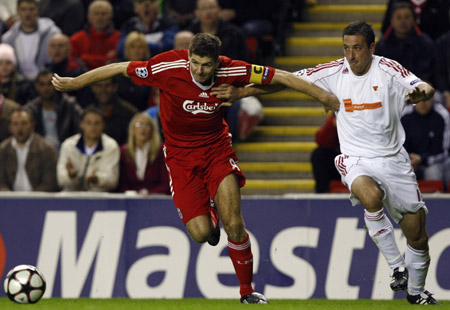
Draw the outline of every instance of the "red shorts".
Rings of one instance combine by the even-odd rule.
[[[230,143],[229,138],[214,144],[203,147],[187,149],[165,146],[165,158],[169,173],[169,177],[173,199],[180,217],[185,224],[191,219],[201,215],[206,215],[210,214],[210,198],[214,199],[217,189],[221,182],[228,174],[233,173],[237,175],[240,188],[245,185],[245,176],[241,171],[237,164],[238,159]]]

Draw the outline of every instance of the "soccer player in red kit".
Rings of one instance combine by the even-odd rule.
[[[165,159],[170,178],[171,193],[179,215],[192,239],[199,243],[218,244],[220,235],[219,218],[228,237],[228,249],[240,286],[241,303],[267,303],[266,298],[261,294],[255,292],[251,284],[253,276],[253,262],[249,236],[245,229],[241,211],[240,189],[245,183],[245,177],[237,164],[238,160],[231,146],[231,135],[223,118],[224,110],[222,101],[211,93],[212,88],[224,84],[243,86],[250,84],[281,84],[308,94],[322,102],[327,110],[337,111],[339,104],[338,99],[314,85],[288,72],[265,66],[252,65],[242,61],[235,61],[220,55],[220,40],[215,36],[200,32],[192,40],[188,50],[174,50],[159,54],[147,61],[135,61],[110,64],[93,70],[74,78],[61,77],[54,75],[53,84],[57,90],[67,91],[81,88],[89,84],[121,74],[129,77],[138,85],[157,86],[160,90],[160,111],[162,127],[165,135]]]

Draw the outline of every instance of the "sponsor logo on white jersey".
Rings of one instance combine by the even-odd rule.
[[[208,98],[209,98],[208,94],[205,92],[201,92],[199,95],[199,97]]]
[[[148,71],[146,67],[139,67],[135,69],[135,71],[138,77],[143,78],[143,79],[148,77]]]
[[[183,104],[183,108],[184,110],[193,114],[197,114],[201,113],[210,114],[214,113],[217,108],[219,104],[218,103],[212,104],[197,102],[196,102],[192,100],[185,100]]]

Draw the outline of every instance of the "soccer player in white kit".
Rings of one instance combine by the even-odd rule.
[[[416,103],[431,98],[435,92],[433,88],[395,61],[374,55],[375,37],[372,27],[365,22],[357,21],[349,24],[343,31],[343,40],[344,58],[296,72],[296,74],[337,96],[341,102],[340,111],[336,112],[338,133],[342,155],[335,157],[335,165],[342,177],[342,181],[351,191],[350,199],[353,205],[362,204],[365,209],[364,219],[370,236],[379,248],[392,270],[392,280],[390,285],[392,290],[407,290],[407,300],[413,304],[440,304],[429,291],[425,290],[425,281],[430,261],[428,246],[428,236],[425,224],[427,210],[420,191],[407,153],[403,146],[405,135],[400,119],[406,103]],[[223,86],[216,90],[219,98],[232,99],[265,93],[276,90],[259,87],[249,87],[236,90]],[[400,226],[407,240],[407,250],[403,258],[396,243],[392,224],[384,212],[383,203],[391,216]]]

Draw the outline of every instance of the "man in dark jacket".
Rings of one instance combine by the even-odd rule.
[[[57,92],[52,85],[51,81],[53,73],[48,71],[40,72],[35,82],[35,86],[38,96],[26,104],[26,108],[30,110],[35,120],[35,131],[40,134],[50,141],[58,148],[65,139],[79,132],[79,126],[82,109],[77,103],[75,98],[63,93]]]
[[[413,72],[419,77],[424,80],[432,81],[432,71],[434,59],[434,44],[431,38],[420,30],[416,24],[414,18],[414,12],[412,6],[408,3],[400,2],[393,5],[391,20],[391,26],[385,33],[383,37],[377,44],[375,48],[375,55],[383,56],[398,61],[404,67]]]

